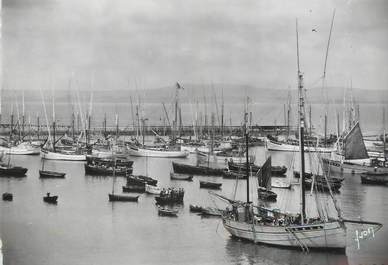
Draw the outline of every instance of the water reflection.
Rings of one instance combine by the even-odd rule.
[[[325,252],[311,251],[308,253],[303,253],[302,251],[298,250],[282,248],[267,246],[268,245],[253,244],[250,242],[240,240],[230,236],[226,241],[226,245],[225,248],[229,263],[234,264],[264,264],[262,265],[274,264],[283,265],[281,264],[300,265],[325,265],[338,264],[344,265],[348,264],[348,259],[346,255],[342,253],[332,252]]]

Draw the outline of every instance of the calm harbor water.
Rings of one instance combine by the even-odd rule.
[[[346,254],[313,252],[305,255],[300,251],[253,244],[231,238],[218,218],[204,218],[189,212],[189,204],[224,207],[224,203],[208,194],[207,190],[199,188],[199,180],[208,179],[223,182],[221,193],[233,198],[236,181],[214,177],[205,177],[195,176],[193,182],[170,181],[169,174],[171,170],[171,159],[148,158],[148,172],[151,177],[157,178],[161,187],[183,187],[185,191],[184,205],[180,206],[178,219],[158,216],[153,195],[142,194],[138,203],[112,203],[108,201],[108,194],[112,189],[112,177],[103,177],[85,176],[82,162],[47,161],[44,168],[68,173],[66,179],[50,180],[41,180],[38,176],[40,156],[12,156],[12,163],[28,167],[27,177],[22,179],[8,178],[0,178],[0,192],[13,192],[14,202],[0,202],[0,236],[3,242],[4,265],[93,264],[296,264],[387,264],[388,258],[386,240],[388,236],[388,187],[361,185],[359,176],[347,176],[338,196],[344,216],[348,218],[361,218],[380,222],[385,225],[373,238],[361,240],[359,250],[355,238],[355,230],[361,227],[349,227]],[[292,212],[298,210],[298,188],[296,185],[291,191],[277,190],[279,201],[268,206]],[[273,164],[290,166],[294,154],[278,152],[271,153]],[[42,196],[49,191],[60,196],[56,206],[43,203]],[[134,158],[134,174],[144,174],[146,170],[144,158]],[[252,148],[259,164],[264,161],[266,153],[263,147]],[[236,198],[245,199],[245,183],[240,181],[237,187]],[[125,178],[117,178],[115,188],[116,192],[121,192],[121,186],[125,184]],[[307,195],[308,212],[313,214],[315,206],[312,201],[312,197]],[[195,156],[191,156],[187,159],[175,159],[180,162],[195,163]],[[295,181],[290,173],[286,179]],[[307,160],[308,168],[311,163]]]

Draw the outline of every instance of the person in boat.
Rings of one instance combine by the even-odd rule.
[[[47,197],[50,197],[50,192],[47,192],[46,196],[47,194]]]

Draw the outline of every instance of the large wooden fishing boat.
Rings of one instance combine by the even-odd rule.
[[[44,149],[41,149],[40,154],[40,155],[43,159],[52,160],[57,160],[76,161],[84,161],[86,160],[86,156],[85,154],[81,154],[75,151],[64,151],[66,150],[58,151],[52,151]]]
[[[246,202],[231,200],[227,199],[232,205],[232,209],[223,214],[222,218],[225,229],[233,236],[242,239],[248,240],[253,242],[285,247],[299,248],[306,252],[311,248],[321,249],[325,250],[338,249],[345,252],[346,244],[346,234],[345,221],[342,217],[335,200],[334,204],[337,210],[338,215],[337,219],[327,217],[329,216],[310,217],[306,216],[306,212],[305,189],[304,185],[305,181],[304,175],[305,169],[304,150],[304,101],[303,76],[299,68],[299,49],[297,49],[298,66],[299,130],[299,138],[300,172],[302,172],[300,179],[300,190],[301,206],[299,214],[291,214],[258,206],[254,206],[250,200],[249,190],[249,176],[247,173],[247,198]],[[382,224],[371,222],[351,221],[349,222],[367,223],[376,225],[381,228]],[[246,139],[248,139],[248,133],[246,128]],[[248,167],[248,158],[246,161]],[[221,198],[226,198],[218,195]]]
[[[189,155],[189,151],[180,151],[170,150],[163,148],[141,148],[133,146],[129,146],[128,149],[129,154],[133,156],[146,157],[151,157],[172,158],[185,158]]]
[[[332,153],[331,158],[322,158],[322,165],[325,172],[335,173],[339,173],[356,174],[367,172],[373,172],[382,173],[388,174],[388,167],[383,163],[377,159],[370,159],[363,138],[361,130],[358,122],[357,122],[348,133],[343,137],[342,143],[338,142],[338,147],[339,151]]]
[[[218,168],[212,168],[208,166],[192,165],[185,164],[174,162],[172,162],[173,169],[175,173],[186,174],[205,175],[222,176],[224,173],[224,169]]]
[[[5,154],[12,155],[39,155],[40,151],[40,148],[32,145],[28,142],[23,142],[19,144],[18,145],[10,147],[0,146],[0,152],[4,152]]]
[[[124,167],[120,166],[116,166],[115,170],[114,168],[113,170],[113,166],[109,166],[97,164],[91,164],[85,163],[84,166],[85,170],[85,174],[94,175],[106,176],[113,175],[113,174],[114,169],[117,176],[124,176],[132,174],[133,169],[131,168]]]
[[[274,151],[280,151],[295,152],[299,152],[299,147],[298,143],[292,144],[285,142],[280,142],[272,140],[267,138],[265,142],[265,147],[266,145],[267,150]],[[335,146],[326,147],[318,145],[314,146],[304,146],[304,151],[307,152],[330,153],[336,150]]]

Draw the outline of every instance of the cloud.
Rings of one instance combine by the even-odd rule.
[[[120,87],[135,86],[131,80],[142,79],[147,87],[159,87],[172,84],[177,80],[190,83],[211,82],[252,84],[262,87],[283,88],[296,85],[295,17],[299,18],[302,68],[306,75],[306,84],[311,84],[322,75],[325,52],[332,12],[336,7],[336,17],[328,64],[328,85],[346,85],[352,76],[354,86],[363,88],[386,89],[388,80],[386,76],[388,52],[385,48],[388,44],[387,3],[381,0],[371,2],[366,0],[356,1],[335,0],[327,1],[289,1],[283,0],[243,1],[221,0],[198,1],[190,0],[185,1],[173,0],[164,1],[150,0],[139,1],[75,0],[4,0],[3,21],[3,63],[6,79],[13,80],[15,88],[31,87],[37,88],[47,81],[48,75],[57,80],[57,87],[65,87],[73,71],[78,78],[88,80],[94,75],[96,89]],[[311,32],[312,28],[317,28],[318,32]]]

